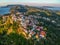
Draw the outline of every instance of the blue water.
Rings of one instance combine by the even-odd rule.
[[[60,8],[47,8],[48,10],[59,11],[60,11]]]
[[[3,15],[4,14],[8,14],[10,10],[10,8],[8,7],[1,8],[0,6],[0,14]]]

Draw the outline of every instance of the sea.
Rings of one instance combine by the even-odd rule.
[[[56,7],[58,8],[55,7],[53,8],[46,8],[46,9],[54,11],[60,11],[60,7]]]
[[[0,15],[8,14],[10,12],[10,8],[8,7],[0,7]]]

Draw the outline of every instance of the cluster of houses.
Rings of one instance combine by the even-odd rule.
[[[25,33],[29,34],[28,35],[27,39],[32,38],[30,37],[37,38],[46,38],[46,33],[43,28],[43,26],[38,26],[35,24],[39,24],[38,20],[34,19],[32,15],[27,16],[20,13],[18,13],[18,16],[14,15],[12,17],[13,20],[16,21],[18,20],[18,22],[19,20],[21,25],[24,29]],[[27,26],[33,27],[30,29],[26,29],[30,27]],[[39,17],[39,16],[38,15],[38,17]]]
[[[42,16],[40,14],[37,14],[37,15],[29,15],[27,16],[19,12],[17,13],[17,15],[15,14],[15,15],[12,15],[12,18],[14,21],[17,21],[17,20],[20,21],[21,26],[23,27],[25,32],[27,33],[29,38],[34,37],[34,38],[36,37],[37,38],[41,37],[41,38],[46,38],[46,33],[43,28],[45,28],[43,26],[38,26],[36,24],[39,24],[39,21],[37,19],[41,19],[43,20],[52,23],[52,24],[56,24],[57,23],[56,20],[50,18],[49,17]],[[27,29],[28,28],[28,26],[32,27],[32,29]],[[35,36],[35,37],[34,36]]]

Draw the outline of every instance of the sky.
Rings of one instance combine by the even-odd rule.
[[[44,4],[55,4],[53,5],[58,4],[59,5],[60,4],[60,0],[0,0],[0,5],[8,4],[12,4],[23,3],[29,4],[30,3],[41,4],[39,3]]]

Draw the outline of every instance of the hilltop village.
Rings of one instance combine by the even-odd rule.
[[[31,39],[31,40],[34,40],[36,41],[39,42],[42,38],[43,40],[49,40],[49,41],[52,41],[52,42],[48,42],[52,44],[55,44],[55,42],[54,42],[55,40],[57,40],[57,38],[59,38],[60,22],[59,20],[60,20],[60,14],[58,14],[57,13],[50,10],[45,10],[40,8],[40,9],[35,7],[29,7],[29,6],[12,6],[10,10],[10,13],[3,15],[3,16],[0,16],[0,32],[2,35],[4,32],[6,32],[6,35],[10,35],[12,32],[13,34],[23,35],[24,38],[28,40]],[[43,44],[44,44],[44,41],[43,41]],[[49,35],[51,36],[50,38]],[[54,37],[54,39],[52,39]],[[51,40],[54,40],[54,41]],[[11,41],[14,42],[14,41]],[[52,37],[52,36],[54,36]],[[38,44],[40,44],[38,43]],[[8,7],[8,6],[7,6]],[[58,35],[57,34],[58,34]],[[1,37],[2,38],[2,37]],[[53,42],[53,43],[52,42]],[[2,43],[1,43],[2,44]],[[33,43],[32,43],[33,44]],[[35,44],[35,43],[34,43]],[[41,43],[42,44],[42,43]],[[22,44],[23,45],[23,44]],[[28,44],[27,45],[28,45]]]

